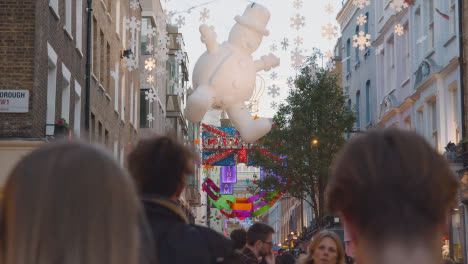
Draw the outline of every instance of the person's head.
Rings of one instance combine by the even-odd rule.
[[[234,245],[234,249],[241,249],[245,246],[246,242],[246,238],[247,234],[245,230],[243,229],[235,229],[237,230],[233,230],[230,235],[232,242],[233,240]]]
[[[132,176],[135,180],[140,193],[145,194],[155,194],[168,197],[175,199],[179,196],[185,186],[187,176],[193,173],[193,155],[191,151],[171,137],[165,136],[140,140],[128,157],[128,168]]]
[[[291,253],[284,253],[282,256],[282,260],[284,264],[294,264],[296,261],[294,257]]]
[[[275,264],[285,264],[285,263],[282,256],[280,255],[276,255],[275,258]]]
[[[353,138],[346,145],[336,159],[333,168],[327,191],[327,202],[330,209],[341,214],[350,228],[352,239],[357,243],[361,240],[370,242],[374,247],[380,247],[383,243],[407,241],[410,243],[434,240],[438,244],[439,236],[445,229],[445,224],[450,208],[455,205],[458,183],[446,160],[433,149],[424,139],[413,132],[393,129],[371,131]]]
[[[313,236],[312,240],[309,244],[309,248],[307,254],[300,259],[298,263],[310,263],[311,260],[315,264],[344,264],[345,256],[344,249],[338,236],[334,232],[327,230],[322,230]]]
[[[139,258],[140,232],[139,224],[144,220],[135,188],[131,179],[107,153],[97,147],[74,142],[63,142],[47,144],[24,157],[15,167],[9,175],[4,188],[4,197],[1,202],[0,219],[0,262],[7,264],[61,263],[65,264],[80,263],[98,264],[107,263],[137,263]]]
[[[452,259],[448,258],[444,258],[442,263],[445,264],[454,264],[454,261]]]
[[[268,225],[261,223],[255,223],[248,229],[247,234],[247,244],[252,251],[254,252],[257,257],[261,256],[265,256],[271,253],[272,245],[273,247],[272,238],[272,234],[274,233],[274,229]]]

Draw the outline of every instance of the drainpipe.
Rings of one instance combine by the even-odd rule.
[[[87,0],[87,33],[86,56],[86,68],[85,79],[86,83],[85,106],[85,130],[87,133],[87,135],[89,135],[90,121],[90,90],[91,68],[91,39],[92,35],[91,33],[92,23],[91,25],[92,17],[92,0]]]
[[[464,77],[463,73],[464,69],[464,60],[463,39],[463,0],[458,0],[458,6],[459,28],[459,56],[460,54],[459,62],[460,74],[461,106],[461,117],[462,121],[461,128],[461,133],[463,139],[466,135],[465,136],[466,131],[465,124],[465,102]],[[463,150],[466,151],[468,150]]]

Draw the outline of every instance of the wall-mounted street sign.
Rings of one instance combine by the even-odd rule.
[[[29,90],[0,90],[0,112],[19,113],[25,113],[29,111]]]

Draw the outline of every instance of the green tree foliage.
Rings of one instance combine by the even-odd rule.
[[[267,172],[265,178],[256,180],[256,184],[249,188],[251,192],[256,193],[263,190],[287,192],[290,196],[301,199],[310,204],[313,209],[314,217],[321,227],[325,211],[324,193],[332,160],[345,142],[345,137],[348,132],[352,131],[355,120],[355,111],[347,106],[348,97],[337,83],[338,76],[316,66],[316,55],[307,58],[307,64],[301,69],[301,73],[294,81],[295,88],[291,89],[289,95],[286,100],[286,104],[282,104],[273,120],[274,124],[271,132],[260,140],[258,148],[265,149],[277,155],[285,158],[281,161],[262,154],[258,150],[253,157],[256,163]],[[317,68],[315,76],[311,78],[311,72],[315,72]]]

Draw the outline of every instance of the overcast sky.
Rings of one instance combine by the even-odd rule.
[[[343,4],[341,0],[258,0],[257,2],[268,8],[271,14],[270,21],[266,28],[271,32],[269,36],[264,38],[260,48],[253,54],[254,60],[271,52],[270,47],[274,43],[279,49],[273,53],[281,59],[281,65],[269,72],[260,72],[266,83],[265,91],[261,97],[258,116],[265,117],[272,117],[276,111],[270,107],[271,102],[282,103],[288,94],[287,78],[296,75],[296,71],[292,68],[291,53],[295,48],[294,39],[299,36],[303,39],[303,44],[298,48],[304,51],[303,55],[308,55],[313,47],[318,48],[324,52],[332,50],[336,42],[336,37],[330,40],[322,36],[322,27],[330,23],[337,26],[336,15]],[[200,40],[199,26],[204,23],[215,27],[219,43],[226,41],[231,27],[235,24],[234,17],[242,14],[247,6],[252,1],[240,0],[161,0],[163,8],[175,13],[172,19],[173,25],[180,16],[185,20],[185,24],[178,30],[184,35],[185,49],[189,57],[190,76],[197,59],[207,50]],[[291,17],[295,17],[297,13],[305,17],[305,26],[298,30],[291,28]],[[267,87],[273,85],[280,86],[280,95],[274,98],[267,94]],[[204,22],[200,22],[200,14],[206,7],[209,11],[209,18]],[[289,46],[285,52],[280,43],[285,38],[289,39]],[[333,14],[328,14],[324,9],[328,3],[334,7]],[[272,71],[276,72],[278,78],[273,80],[271,76]],[[294,4],[303,4],[299,9],[295,8]]]

